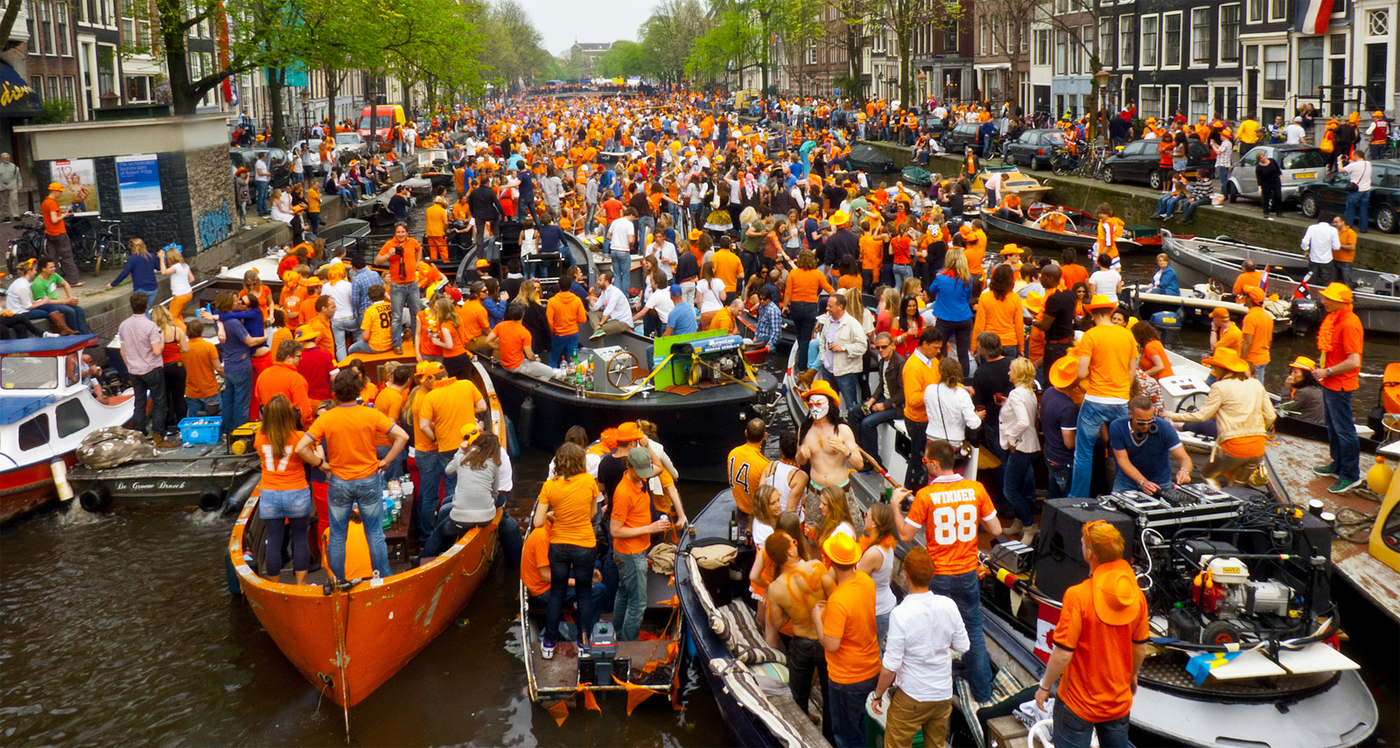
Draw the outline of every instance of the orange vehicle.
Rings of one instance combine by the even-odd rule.
[[[343,707],[349,731],[349,710],[400,670],[450,625],[487,576],[495,549],[500,510],[494,523],[467,531],[449,550],[415,568],[408,568],[407,551],[395,554],[396,523],[389,530],[392,575],[377,585],[370,578],[328,585],[324,569],[312,572],[307,585],[295,585],[289,568],[278,581],[258,575],[244,554],[260,565],[263,525],[257,518],[257,494],[245,504],[231,534],[229,557],[240,586],[255,615],[285,656],[319,692]],[[485,372],[476,364],[473,380],[488,388],[492,428],[505,443],[504,417]],[[412,511],[405,505],[400,522],[405,524]]]
[[[372,135],[377,136],[381,144],[387,142],[394,129],[405,127],[407,121],[402,107],[397,105],[381,105],[374,108],[374,121],[372,125],[370,121],[371,107],[364,107],[361,114],[357,131],[363,137],[368,138]]]

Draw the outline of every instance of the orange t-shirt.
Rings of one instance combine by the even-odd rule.
[[[464,426],[476,422],[476,404],[484,399],[471,381],[449,378],[440,380],[426,399],[419,417],[427,420],[432,424],[439,452],[453,452],[459,448],[463,440],[461,432]]]
[[[260,409],[278,394],[286,396],[292,406],[300,410],[302,424],[310,424],[314,413],[315,403],[310,400],[307,381],[297,368],[286,362],[275,362],[259,374],[254,386],[253,403]]]
[[[293,449],[304,434],[300,431],[294,431],[288,434],[284,456],[280,459],[276,458],[269,437],[260,429],[254,439],[254,450],[260,456],[261,474],[260,489],[279,491],[307,488],[308,484],[303,462]]]
[[[743,264],[731,250],[724,249],[715,252],[712,256],[711,260],[716,277],[722,280],[725,285],[726,293],[733,293],[736,289],[737,279],[743,275]]]
[[[929,385],[940,383],[941,379],[938,369],[938,360],[934,359],[927,365],[916,351],[908,357],[902,372],[905,396],[904,417],[916,422],[927,422],[927,414],[923,399],[923,394]]]
[[[299,285],[285,285],[279,296],[279,305],[287,319],[287,327],[294,330],[302,324],[301,315],[301,302],[306,298],[304,289]]]
[[[853,577],[838,585],[827,601],[822,623],[822,633],[827,636],[841,639],[838,650],[825,652],[830,680],[839,684],[851,684],[872,679],[879,675],[881,668],[875,621],[876,586],[870,576],[862,571],[856,571]]]
[[[414,397],[411,407],[414,437],[413,447],[416,452],[437,452],[437,444],[435,439],[430,438],[423,432],[419,423],[422,416],[423,407],[428,395],[431,394],[431,389],[425,389]]]
[[[385,387],[377,393],[374,403],[374,409],[397,422],[402,411],[405,399],[405,393],[386,383]],[[390,446],[392,442],[388,439],[387,434],[376,434],[375,442],[376,446]]]
[[[974,238],[967,241],[964,250],[964,255],[967,261],[970,275],[980,276],[985,274],[984,265],[986,250],[986,240],[985,235],[974,231]]]
[[[934,563],[935,574],[953,576],[977,569],[978,523],[996,517],[996,510],[981,482],[968,480],[956,474],[934,478],[931,484],[916,492],[907,520],[910,524],[925,528],[926,547]]]
[[[1252,336],[1249,349],[1243,352],[1243,357],[1253,366],[1268,364],[1271,359],[1270,351],[1274,322],[1273,318],[1261,307],[1255,306],[1244,317],[1241,329],[1241,336],[1248,334]]]
[[[1339,231],[1339,239],[1341,245],[1350,245],[1354,248],[1358,240],[1357,232],[1348,226]],[[1340,248],[1333,251],[1333,261],[1352,263],[1354,261],[1355,253],[1355,249],[1342,249]]]
[[[467,340],[472,340],[487,333],[490,329],[488,312],[478,299],[469,299],[458,310],[458,319],[463,337]]]
[[[878,273],[880,271],[883,258],[883,242],[874,238],[869,234],[862,234],[858,239],[862,270]]]
[[[596,537],[593,530],[592,519],[599,491],[597,481],[586,472],[567,478],[557,477],[547,480],[541,488],[538,501],[540,506],[551,508],[554,512],[550,543],[575,545],[588,548],[595,547]]]
[[[430,320],[429,311],[425,309],[417,312],[418,328],[418,339],[415,347],[418,352],[425,356],[442,356],[443,352],[441,347],[430,341]]]
[[[863,287],[863,278],[857,275],[843,275],[838,278],[836,288],[843,291],[850,288],[856,288],[858,289]]]
[[[41,206],[42,217],[46,235],[53,236],[61,235],[65,233],[65,222],[61,214],[61,210],[55,198],[51,197],[47,197],[42,201]],[[51,215],[56,212],[60,214],[60,219],[56,222],[51,221]]]
[[[331,473],[342,480],[357,480],[374,475],[379,469],[379,462],[374,443],[374,434],[390,432],[394,425],[392,420],[370,407],[352,403],[338,405],[316,419],[306,433],[315,441],[325,440],[328,461]]]
[[[1116,626],[1105,624],[1095,611],[1091,578],[1071,587],[1065,593],[1060,617],[1051,636],[1055,646],[1073,650],[1074,654],[1060,679],[1058,694],[1080,719],[1097,723],[1118,719],[1129,714],[1132,701],[1133,662],[1131,643],[1144,643],[1149,639],[1147,605],[1140,592],[1138,613],[1130,623]],[[1107,573],[1132,575],[1132,568],[1122,559],[1098,566],[1095,576]]]
[[[651,501],[645,482],[639,489],[628,476],[624,476],[613,493],[611,519],[620,521],[624,527],[633,528],[644,526],[651,523]],[[650,539],[647,534],[626,538],[614,536],[613,544],[616,551],[621,554],[633,554],[646,551],[650,546]]]
[[[550,541],[549,523],[531,531],[523,543],[520,576],[530,594],[537,596],[543,596],[549,592],[551,585],[543,580],[540,569],[549,566],[548,549]]]
[[[1061,267],[1062,286],[1067,289],[1071,289],[1076,284],[1080,282],[1087,282],[1089,275],[1086,269],[1077,263],[1071,263]]]
[[[1131,365],[1138,357],[1137,344],[1131,333],[1116,325],[1108,324],[1095,326],[1083,335],[1077,347],[1078,356],[1090,358],[1089,374],[1083,385],[1087,396],[1115,399],[1125,401],[1129,398],[1132,380]]]
[[[219,386],[215,376],[214,362],[219,361],[219,353],[215,346],[202,338],[189,340],[189,350],[184,355],[184,363],[186,371],[186,397],[199,399],[212,397],[220,393]]]
[[[513,320],[507,320],[498,324],[494,329],[500,344],[501,363],[506,369],[515,369],[521,366],[525,360],[524,349],[532,343],[532,335],[521,322]]]
[[[547,319],[550,325],[551,332],[555,335],[569,335],[579,333],[578,326],[587,321],[587,316],[582,303],[578,296],[569,291],[560,291],[550,298],[546,306]]]
[[[1257,270],[1250,272],[1241,272],[1234,283],[1232,289],[1233,294],[1237,297],[1242,298],[1245,294],[1245,289],[1249,287],[1257,287],[1263,290],[1261,285],[1262,277],[1262,272]]]
[[[1145,371],[1153,367],[1151,359],[1152,355],[1160,356],[1164,369],[1153,377],[1157,379],[1173,376],[1173,370],[1160,340],[1149,340],[1143,347],[1142,354],[1139,364],[1139,368]]]
[[[381,248],[380,253],[388,252],[389,274],[390,283],[409,283],[416,282],[416,268],[422,257],[421,248],[416,239],[409,237],[402,242],[403,255],[400,259],[397,247],[401,244],[394,238],[389,239]]]
[[[1364,333],[1359,319],[1348,305],[1345,310],[1329,314],[1318,332],[1319,346],[1326,342],[1332,350],[1323,352],[1320,358],[1319,367],[1324,368],[1340,364],[1352,353],[1362,354]],[[1324,378],[1320,383],[1328,389],[1335,391],[1355,391],[1359,386],[1359,368],[1347,372]],[[1327,340],[1323,340],[1325,332]]]
[[[785,303],[808,302],[814,303],[818,301],[820,291],[824,290],[829,294],[836,293],[824,273],[817,269],[794,268],[788,275],[786,284]],[[857,276],[853,276],[858,283],[862,280]]]
[[[451,338],[452,343],[450,347],[446,349],[438,348],[444,357],[450,358],[462,355],[466,353],[465,340],[462,331],[462,326],[455,321],[442,321],[439,326],[440,330]]]
[[[1217,347],[1225,347],[1232,348],[1238,352],[1241,352],[1243,341],[1243,331],[1235,324],[1231,321],[1225,330],[1217,335]]]
[[[1007,292],[1004,299],[998,300],[994,292],[986,289],[981,295],[977,306],[972,335],[974,341],[982,331],[997,333],[1003,346],[1015,346],[1020,349],[1024,336],[1024,327],[1021,298],[1017,293]]]
[[[752,513],[752,493],[761,483],[761,475],[770,463],[762,453],[761,445],[755,446],[746,443],[733,449],[728,455],[727,474],[736,505],[741,512]]]
[[[1266,437],[1262,435],[1256,435],[1231,438],[1220,442],[1220,447],[1227,455],[1240,459],[1244,459],[1262,456],[1265,454],[1266,442]]]

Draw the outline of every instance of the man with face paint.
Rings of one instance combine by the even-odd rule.
[[[809,417],[803,430],[797,458],[799,466],[806,465],[810,476],[810,487],[817,492],[828,486],[847,486],[850,471],[863,469],[864,462],[851,428],[840,420],[840,397],[827,382],[823,380],[815,383],[803,396],[808,405]]]

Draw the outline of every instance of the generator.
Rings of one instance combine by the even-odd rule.
[[[672,373],[674,381],[687,383],[693,386],[705,383],[719,384],[734,379],[742,380],[748,378],[748,365],[743,354],[744,339],[736,334],[699,339],[675,344],[670,349]]]

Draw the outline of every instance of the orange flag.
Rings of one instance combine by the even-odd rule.
[[[546,707],[546,709],[555,720],[557,726],[562,726],[569,714],[569,707],[566,698],[559,701]]]

